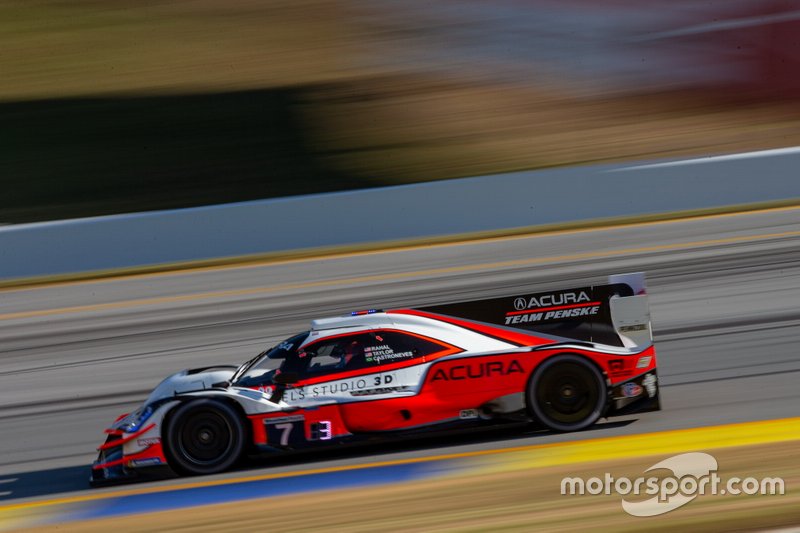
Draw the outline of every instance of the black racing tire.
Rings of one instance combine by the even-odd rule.
[[[165,434],[164,448],[169,463],[177,473],[187,475],[199,475],[219,473],[231,467],[242,457],[245,445],[246,434],[241,416],[235,408],[223,402],[207,399],[201,399],[184,403],[178,406],[168,419]]]
[[[534,421],[554,431],[567,432],[582,430],[594,424],[605,411],[607,403],[607,391],[606,382],[600,371],[587,360],[577,355],[564,354],[552,357],[539,365],[529,382],[526,393],[527,404]]]

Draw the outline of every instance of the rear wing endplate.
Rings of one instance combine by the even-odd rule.
[[[609,276],[609,285],[624,284],[630,286],[634,294],[630,296],[612,296],[609,301],[612,324],[622,343],[627,347],[642,347],[651,345],[653,341],[652,335],[651,319],[644,272],[613,275]]]

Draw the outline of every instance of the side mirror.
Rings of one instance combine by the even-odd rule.
[[[297,383],[300,379],[298,372],[282,372],[272,377],[272,381],[276,384],[287,385]]]

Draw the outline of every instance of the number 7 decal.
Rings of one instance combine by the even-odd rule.
[[[274,428],[281,430],[280,443],[281,446],[288,446],[290,437],[294,424],[290,422],[287,423],[275,424]]]

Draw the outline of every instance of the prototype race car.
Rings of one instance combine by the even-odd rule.
[[[240,366],[219,366],[180,371],[161,382],[138,409],[115,420],[92,468],[92,484],[134,476],[143,469],[162,467],[184,475],[210,474],[226,470],[247,454],[291,451],[414,433],[511,422],[531,422],[550,430],[564,432],[586,429],[600,418],[660,409],[655,355],[643,274],[612,275],[608,284],[410,309],[359,311],[347,316],[312,321],[310,330],[292,336]]]

